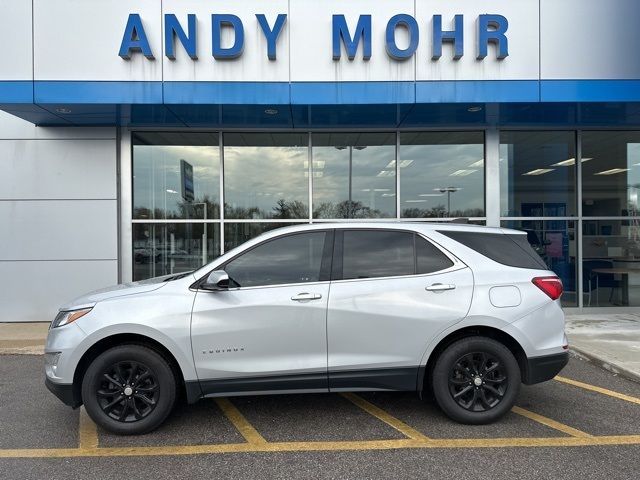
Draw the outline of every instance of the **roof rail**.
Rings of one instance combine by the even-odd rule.
[[[467,217],[457,217],[459,218],[455,218],[451,219],[449,223],[462,224],[469,224],[469,218]]]

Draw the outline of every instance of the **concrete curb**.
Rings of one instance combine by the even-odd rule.
[[[632,381],[640,383],[640,374],[620,366],[614,364],[605,358],[577,347],[570,345],[570,353],[577,357],[588,361],[610,372]]]
[[[25,345],[23,346],[18,346],[4,347],[0,348],[0,355],[44,355],[44,345]]]

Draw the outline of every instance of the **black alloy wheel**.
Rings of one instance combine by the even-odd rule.
[[[521,374],[519,365],[513,354],[505,345],[494,339],[480,336],[461,338],[454,342],[441,352],[437,359],[431,375],[431,383],[434,397],[443,412],[452,419],[458,422],[468,424],[485,424],[494,422],[511,410],[517,397],[521,381]]]
[[[456,403],[466,410],[477,412],[482,412],[494,408],[502,401],[508,387],[508,376],[499,359],[492,355],[482,352],[474,352],[465,355],[458,359],[451,370],[449,378],[449,391]]]
[[[98,402],[104,413],[113,419],[122,422],[131,422],[140,420],[148,416],[155,409],[160,393],[160,388],[157,377],[151,369],[144,364],[133,361],[116,362],[108,367],[103,371],[101,380],[96,391]]]
[[[83,403],[88,414],[94,422],[106,430],[113,433],[127,435],[147,433],[158,427],[166,418],[172,410],[176,400],[177,387],[175,370],[162,355],[148,346],[135,344],[126,344],[109,349],[97,356],[88,367],[83,377],[81,390]]]

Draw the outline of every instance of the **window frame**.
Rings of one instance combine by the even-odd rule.
[[[226,291],[235,291],[301,285],[312,285],[329,282],[333,259],[334,239],[334,229],[313,229],[313,230],[290,232],[272,237],[243,250],[226,261],[208,272],[190,287],[201,291],[210,293],[210,290],[202,290],[200,287],[207,279],[212,272],[218,270],[225,270],[229,263],[261,246],[274,241],[288,237],[316,233],[325,233],[324,243],[322,252],[321,263],[318,281],[288,283],[265,285],[256,285],[245,287],[229,287]]]
[[[407,229],[383,228],[377,228],[365,227],[361,228],[353,227],[336,229],[334,237],[333,260],[331,274],[331,282],[374,281],[384,279],[397,279],[423,277],[442,274],[466,268],[468,267],[460,260],[440,245],[432,240],[421,232]],[[392,232],[406,233],[413,235],[413,241],[414,273],[406,275],[397,275],[363,278],[343,278],[344,233],[346,231]],[[427,273],[417,273],[417,260],[416,237],[417,235],[432,245],[444,255],[452,262],[451,266],[441,270]]]

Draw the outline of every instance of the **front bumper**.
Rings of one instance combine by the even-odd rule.
[[[62,402],[71,407],[76,408],[80,406],[82,402],[79,400],[79,396],[75,392],[72,384],[59,384],[52,382],[49,378],[45,378],[45,384],[48,390],[58,397]]]
[[[562,353],[537,357],[529,358],[527,360],[524,376],[522,380],[524,384],[529,385],[539,383],[550,380],[556,376],[567,364],[569,359],[569,352],[562,352]]]

